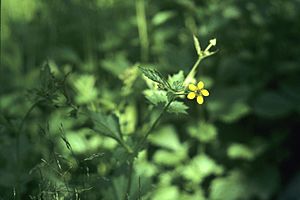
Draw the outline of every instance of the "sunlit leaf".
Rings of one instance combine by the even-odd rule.
[[[215,140],[217,136],[217,131],[216,127],[212,124],[205,122],[201,122],[197,125],[195,125],[188,127],[188,132],[192,137],[196,138],[201,142],[207,143],[215,141]]]
[[[149,138],[151,143],[159,146],[165,148],[176,151],[177,150],[181,148],[181,144],[177,135],[176,131],[173,126],[166,126],[159,129],[151,134]]]
[[[227,150],[227,154],[230,158],[234,159],[238,159],[253,160],[253,159],[255,156],[255,152],[251,149],[245,145],[241,144],[233,143],[235,144],[231,144]]]
[[[171,113],[182,114],[187,114],[188,105],[187,107],[183,102],[175,101],[171,103],[167,111]]]
[[[205,154],[201,154],[201,155],[195,157],[186,165],[179,169],[183,177],[195,183],[199,183],[200,182],[206,177],[210,175],[219,175],[223,173],[224,169],[219,165],[211,158]]]
[[[179,191],[177,187],[175,186],[170,186],[166,187],[161,187],[157,188],[157,189],[154,193],[153,197],[150,199],[157,200],[172,200],[177,199],[179,195]]]
[[[153,24],[157,26],[162,24],[166,22],[173,17],[174,17],[175,13],[176,12],[170,11],[165,11],[163,12],[159,12],[153,17],[152,22]]]
[[[74,81],[74,86],[77,92],[76,101],[80,104],[84,104],[89,103],[93,101],[97,98],[98,93],[96,88],[95,87],[95,83],[96,81],[95,76],[91,75],[81,75],[83,76],[78,76]]]

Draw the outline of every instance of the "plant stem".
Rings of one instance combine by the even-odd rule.
[[[128,198],[130,194],[131,186],[133,171],[134,158],[131,158],[129,162],[128,177],[127,186],[126,191],[124,195],[124,200],[128,200],[130,198]]]
[[[123,139],[116,139],[121,146],[127,150],[127,152],[131,154],[132,152],[133,154],[133,150],[125,143]]]
[[[156,126],[159,121],[164,113],[165,113],[168,108],[174,100],[174,98],[170,100],[165,106],[159,115],[149,129],[145,135],[140,143],[138,148],[136,149],[136,153],[138,153],[140,149],[145,143],[148,137],[152,131]]]
[[[200,63],[203,57],[201,57],[199,56],[197,60],[193,66],[191,70],[185,79],[183,85],[186,86],[191,82],[194,77],[196,73],[196,70]]]
[[[140,149],[144,144],[146,141],[148,137],[152,131],[156,126],[159,121],[164,113],[165,113],[168,108],[174,100],[176,98],[173,98],[166,104],[162,111],[151,126],[145,135],[142,140],[138,145],[134,153],[137,155]],[[129,194],[130,194],[131,186],[132,177],[133,171],[134,157],[131,157],[129,161],[129,169],[128,178],[127,187],[126,191],[124,195],[124,200],[128,200]]]
[[[26,113],[22,120],[20,125],[17,131],[16,132],[16,163],[17,167],[16,180],[16,199],[21,200],[21,193],[20,195],[21,189],[20,178],[21,174],[21,170],[20,153],[20,136],[23,131],[23,128],[26,121],[29,116],[34,109],[39,103],[43,101],[44,100],[38,100],[40,101],[36,101],[29,109]]]
[[[149,43],[147,29],[147,24],[145,8],[145,4],[144,0],[136,0],[136,4],[135,2],[136,8],[136,16],[138,32],[141,45],[141,60],[142,62],[146,62],[148,61],[149,49]]]

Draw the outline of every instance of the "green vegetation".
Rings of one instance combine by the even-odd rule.
[[[41,199],[134,200],[138,199],[165,200],[259,200],[277,199],[282,200],[298,199],[300,195],[300,164],[297,157],[299,139],[300,89],[299,79],[300,71],[300,2],[296,0],[255,0],[251,1],[215,0],[204,1],[190,0],[134,0],[130,1],[112,0],[3,0],[1,7],[0,124],[0,199]]]

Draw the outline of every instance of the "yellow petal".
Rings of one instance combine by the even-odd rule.
[[[188,87],[190,91],[196,91],[197,90],[197,86],[193,84],[189,84]]]
[[[204,88],[204,84],[201,80],[197,85],[198,89],[200,90]]]
[[[201,92],[202,95],[205,96],[209,96],[209,91],[205,89],[202,89]]]
[[[196,96],[195,92],[190,92],[187,96],[188,99],[194,99]]]
[[[199,104],[203,104],[204,100],[202,96],[198,96],[197,99],[197,103]]]

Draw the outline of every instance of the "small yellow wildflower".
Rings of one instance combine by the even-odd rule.
[[[199,104],[203,104],[204,100],[203,96],[209,96],[209,94],[208,90],[204,89],[204,84],[201,80],[200,82],[198,82],[197,86],[194,84],[190,84],[189,83],[188,88],[190,91],[187,96],[188,99],[193,99],[197,97],[197,103]]]

